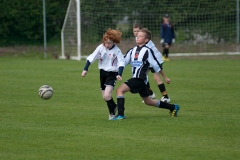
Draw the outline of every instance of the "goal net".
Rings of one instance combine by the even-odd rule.
[[[130,1],[118,0],[105,0],[101,1],[91,0],[70,0],[62,31],[62,57],[68,54],[72,57],[79,57],[76,59],[81,59],[81,57],[85,57],[93,52],[96,47],[101,43],[102,36],[108,28],[120,29],[123,33],[122,40],[118,45],[122,52],[124,53],[136,45],[133,37],[132,28],[133,24],[137,22],[142,24],[142,26],[149,29],[152,33],[152,40],[160,51],[162,51],[162,47],[160,44],[160,28],[164,14],[169,14],[171,23],[174,25],[176,37],[176,42],[171,46],[171,55],[182,53],[192,54],[201,54],[228,53],[239,54],[239,6],[237,5],[237,1],[230,1],[226,0],[218,1],[198,0],[200,1],[180,0],[171,1],[167,0],[161,1],[138,1],[134,0]]]
[[[62,59],[71,59],[80,60],[81,58],[81,35],[80,8],[80,0],[70,0],[67,10],[62,29],[61,36],[62,49],[62,53],[60,57]]]

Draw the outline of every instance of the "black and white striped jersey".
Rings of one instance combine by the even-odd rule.
[[[153,40],[149,40],[146,44],[147,48],[148,47],[153,51],[154,55],[159,63],[161,64],[164,63],[163,58],[162,60],[162,55],[155,45],[152,41]]]
[[[156,73],[160,71],[160,68],[156,60],[154,59],[150,49],[144,45],[144,46],[141,47],[137,46],[129,50],[125,56],[125,65],[130,64],[131,64],[132,68],[132,78],[139,78],[144,80],[145,82],[147,75],[150,65],[152,66]]]
[[[115,45],[110,49],[108,49],[102,44],[100,44],[95,50],[94,52],[87,57],[87,60],[92,64],[95,60],[99,59],[98,66],[99,69],[102,69],[106,71],[117,72],[118,72],[119,67],[122,66],[124,67],[124,57],[120,49]]]

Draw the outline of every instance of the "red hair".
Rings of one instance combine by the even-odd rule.
[[[109,40],[114,41],[112,42],[117,44],[120,43],[122,34],[123,33],[119,30],[117,30],[109,28],[105,33],[103,36],[102,41],[103,43],[109,39]]]

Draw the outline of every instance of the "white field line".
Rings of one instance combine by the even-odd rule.
[[[170,53],[171,58],[172,57],[177,56],[175,57],[188,56],[205,56],[220,55],[240,55],[240,52],[209,52],[207,53]],[[87,58],[87,56],[82,56],[82,58]]]
[[[208,53],[173,53],[171,54],[170,52],[170,56],[204,56],[219,55],[240,55],[240,52],[210,52]]]

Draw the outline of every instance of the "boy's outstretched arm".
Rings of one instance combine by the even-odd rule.
[[[122,66],[119,67],[118,75],[116,77],[120,82],[122,79],[122,75],[124,67]]]
[[[160,72],[162,76],[168,85],[169,83],[170,85],[170,79],[167,77],[165,75],[163,70],[160,71]]]
[[[89,60],[88,59],[85,65],[84,70],[83,70],[81,75],[83,76],[81,77],[85,77],[86,73],[87,75],[88,69],[90,65],[91,64]]]

